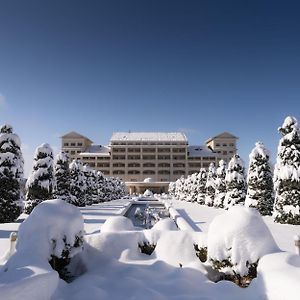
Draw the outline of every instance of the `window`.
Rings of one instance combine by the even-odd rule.
[[[76,152],[79,154],[82,152],[79,150]]]
[[[126,173],[122,170],[114,170],[113,173],[115,175],[121,174],[125,174]]]
[[[180,167],[182,168],[185,167],[185,164],[181,163],[175,163],[177,164],[173,164],[173,167],[177,168]]]
[[[82,147],[83,145],[83,143],[77,143],[77,147],[78,146]]]
[[[165,153],[167,153],[171,151],[171,149],[169,148],[158,148],[158,152]]]
[[[69,143],[64,143],[64,146],[69,146]]]
[[[145,170],[144,169],[143,174],[151,175],[155,174],[155,171],[151,170]]]
[[[97,163],[97,167],[104,168],[108,168],[110,166],[109,163]]]
[[[130,167],[140,167],[140,164],[138,163],[129,163],[128,166],[128,167],[132,168]]]
[[[234,144],[232,143],[229,144],[230,147],[234,147]]]
[[[185,170],[174,170],[173,173],[175,175],[185,175]]]
[[[185,156],[183,155],[173,155],[173,159],[176,160],[185,160]]]
[[[149,167],[154,168],[155,166],[155,164],[151,163],[147,163],[143,164],[143,167],[147,167],[145,168]]]
[[[91,167],[95,167],[95,163],[91,163],[93,162],[87,164]]]
[[[226,145],[225,143],[221,146],[226,147],[227,147],[227,143]]]
[[[128,160],[139,160],[140,158],[140,156],[138,155],[128,155]]]
[[[125,164],[123,163],[115,163],[114,162],[113,167],[125,167]]]
[[[76,144],[75,143],[71,143],[71,146],[76,146]]]
[[[223,155],[227,155],[227,151],[223,151]]]
[[[168,170],[160,170],[159,169],[158,174],[162,174],[166,175],[170,174],[170,171]]]
[[[146,153],[151,153],[155,152],[155,148],[143,148],[143,152]]]
[[[163,160],[170,160],[170,155],[158,155],[158,159]]]
[[[75,151],[71,151],[71,155],[75,155]]]
[[[216,147],[220,147],[221,146],[218,142],[216,145]]]
[[[129,169],[128,174],[132,175],[133,174],[140,174],[140,171],[136,170],[130,170]]]
[[[158,167],[170,167],[170,164],[166,163],[162,163],[158,164]]]
[[[143,158],[145,160],[155,160],[155,156],[153,155],[144,155]]]

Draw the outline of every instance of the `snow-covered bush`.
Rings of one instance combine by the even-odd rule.
[[[36,148],[32,172],[27,181],[26,186],[27,191],[26,195],[25,212],[29,214],[33,209],[36,206],[44,200],[48,200],[53,198],[54,175],[53,172],[53,153],[52,149],[49,144],[45,143]]]
[[[54,191],[54,197],[70,202],[70,177],[69,162],[67,154],[62,151],[60,151],[58,155],[56,157],[56,161],[54,167],[55,184]]]
[[[244,205],[246,194],[246,187],[245,170],[244,163],[239,155],[235,154],[229,162],[228,167],[226,174],[225,180],[226,184],[226,193],[224,201],[224,205],[225,209],[227,209],[235,205]]]
[[[21,150],[20,148],[21,144],[19,137],[13,133],[13,128],[9,125],[3,125],[0,129],[0,223],[9,222],[14,222],[21,212],[21,204],[23,196],[21,190],[20,185],[23,178],[23,165],[24,163]]]
[[[249,156],[249,167],[247,179],[247,184],[248,186],[246,199],[245,204],[247,207],[251,207],[255,208],[263,215],[272,215],[273,208],[274,202],[273,185],[271,167],[269,161],[270,153],[264,146],[261,142],[257,142],[254,149],[251,152]]]
[[[114,216],[109,218],[108,218],[102,226],[101,228],[101,232],[115,232],[126,231],[130,231],[134,230],[134,227],[131,220],[130,219],[123,216]]]
[[[224,200],[226,193],[226,185],[225,181],[226,171],[226,163],[224,160],[220,160],[219,162],[219,166],[216,171],[215,188],[215,193],[214,206],[217,207],[223,208],[224,206]]]
[[[80,160],[74,159],[69,166],[70,170],[71,181],[70,186],[71,199],[71,203],[76,206],[81,206],[79,207],[85,206],[85,201],[86,183],[84,174],[82,169],[83,169],[82,163]]]
[[[278,130],[283,136],[280,140],[278,148],[277,160],[274,171],[275,204],[274,210],[275,221],[281,223],[300,224],[300,131],[298,125],[297,119],[293,117],[287,117],[284,121],[283,125]]]
[[[231,208],[226,212],[214,218],[209,227],[208,236],[208,260],[211,264],[213,268],[225,273],[225,278],[233,281],[242,286],[246,286],[256,275],[256,269],[259,259],[264,255],[275,252],[279,250],[268,228],[264,222],[260,214],[254,209],[236,206]]]
[[[62,200],[56,199],[44,201],[34,208],[32,212],[26,220],[20,225],[18,235],[15,254],[9,259],[5,267],[6,271],[12,271],[22,266],[27,266],[34,265],[37,267],[47,267],[48,263],[57,271],[62,273],[59,275],[64,275],[63,270],[73,256],[82,251],[83,243],[83,236],[84,232],[82,215],[78,209]]]
[[[206,186],[205,204],[209,206],[213,206],[215,194],[215,187],[216,171],[214,163],[211,163],[208,170],[207,177]]]

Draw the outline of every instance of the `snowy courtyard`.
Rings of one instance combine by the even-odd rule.
[[[186,230],[179,230],[173,221],[166,219],[159,221],[152,229],[146,230],[133,226],[129,219],[122,216],[127,209],[131,200],[123,199],[85,207],[80,209],[83,219],[85,232],[82,252],[74,255],[71,267],[74,277],[67,283],[58,277],[47,262],[43,261],[39,252],[30,253],[34,248],[29,245],[29,249],[18,249],[19,254],[25,251],[27,257],[14,257],[7,266],[7,272],[1,272],[0,279],[1,299],[231,299],[269,299],[273,300],[298,299],[296,295],[297,280],[300,276],[300,256],[296,255],[293,237],[300,232],[300,226],[276,224],[271,217],[263,217],[264,221],[282,252],[278,249],[272,254],[265,255],[258,266],[258,277],[252,281],[249,287],[241,288],[229,281],[212,282],[214,273],[209,266],[198,259],[193,245],[207,245],[207,237],[209,226],[214,218],[228,213],[223,210],[183,201],[166,198],[162,200],[174,209],[187,223]],[[17,232],[19,223],[0,224],[0,256],[4,257],[10,246],[9,236],[11,232]],[[80,224],[69,216],[61,225],[60,216],[57,215],[56,231],[62,226],[67,233],[69,225],[74,227],[70,230],[81,232]],[[141,253],[140,245],[146,241],[157,246],[151,255]],[[23,237],[34,243],[33,236],[44,229],[28,227],[32,230],[28,237],[28,229],[23,231]],[[258,244],[250,246],[251,249],[259,248]],[[36,242],[41,246],[43,237]],[[43,221],[48,217],[44,214]],[[30,226],[36,225],[37,220]]]

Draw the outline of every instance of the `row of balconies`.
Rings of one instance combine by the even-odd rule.
[[[147,153],[184,153],[188,150],[185,148],[173,148],[175,149],[167,148],[127,148],[129,149],[123,148],[112,148],[111,151],[113,153],[142,153],[140,152]]]
[[[123,170],[115,170],[111,173],[114,175],[135,175],[139,174],[150,175],[157,175],[155,174],[162,175],[171,175],[171,173],[173,173],[173,175],[185,175],[187,171],[183,170],[175,170],[172,172],[171,171],[167,170],[157,170],[159,171],[151,170],[146,170],[142,171],[136,170],[131,170],[126,172]]]

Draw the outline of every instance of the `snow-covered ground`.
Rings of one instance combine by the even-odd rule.
[[[108,202],[80,209],[84,220],[84,228],[86,232],[86,244],[80,260],[76,264],[85,266],[80,268],[83,274],[71,283],[67,284],[60,279],[56,286],[57,279],[50,270],[38,271],[36,267],[29,267],[25,270],[16,272],[17,276],[27,278],[27,271],[30,278],[37,273],[40,277],[36,285],[37,292],[42,288],[46,289],[44,298],[35,298],[37,294],[33,292],[27,293],[27,289],[16,289],[19,283],[12,278],[8,280],[5,273],[0,274],[0,289],[6,286],[11,287],[10,294],[3,289],[0,295],[0,299],[20,299],[22,294],[22,300],[31,299],[51,299],[145,299],[197,299],[252,300],[260,299],[281,300],[300,299],[292,287],[300,280],[300,256],[293,255],[294,251],[293,238],[296,234],[300,234],[300,226],[274,224],[271,217],[264,217],[264,221],[270,230],[277,244],[281,249],[293,253],[278,253],[265,256],[259,266],[259,275],[248,288],[243,289],[228,281],[222,281],[216,284],[206,278],[207,270],[195,255],[193,248],[194,242],[208,232],[209,226],[215,216],[222,214],[225,210],[212,208],[189,202],[172,200],[172,205],[190,225],[194,232],[177,231],[169,224],[162,224],[150,230],[144,230],[132,229],[121,217],[113,222],[107,222],[101,233],[101,228],[108,218],[121,215],[128,204],[127,199]],[[0,224],[0,258],[4,255],[10,246],[9,238],[10,232],[17,231],[20,224],[16,223]],[[140,253],[137,245],[146,240],[157,244],[155,251],[151,256]],[[274,289],[278,285],[282,285],[282,290]],[[119,224],[123,224],[124,230],[120,230]],[[15,298],[12,292],[16,288]],[[283,298],[282,291],[286,294]],[[274,274],[272,278],[268,274]],[[165,228],[173,230],[162,230]]]

